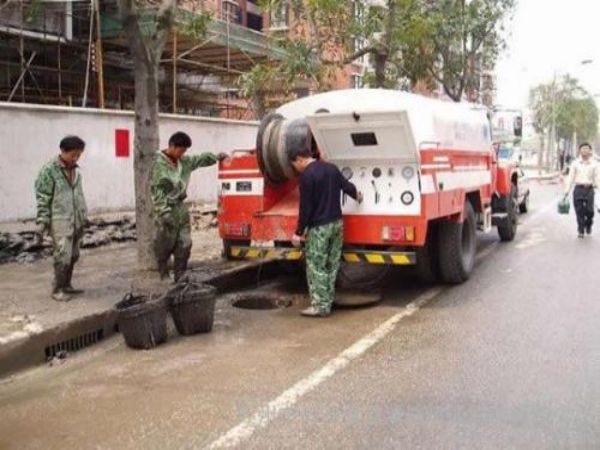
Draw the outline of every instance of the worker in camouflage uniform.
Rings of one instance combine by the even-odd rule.
[[[35,182],[35,191],[37,207],[38,242],[42,241],[44,234],[48,233],[51,237],[53,242],[54,272],[54,280],[52,294],[52,298],[58,301],[68,301],[73,295],[84,291],[74,289],[71,283],[74,266],[79,257],[79,247],[87,220],[87,210],[82,187],[82,177],[77,163],[85,147],[84,141],[76,136],[66,136],[60,143],[60,154],[51,160],[41,169]]]
[[[177,282],[187,269],[187,264],[190,256],[192,243],[191,236],[190,216],[187,206],[184,202],[187,196],[187,189],[192,171],[199,168],[212,165],[227,158],[226,154],[222,153],[216,156],[212,153],[204,153],[197,155],[184,155],[192,143],[191,138],[183,132],[177,132],[170,137],[167,150],[161,150],[156,153],[152,173],[151,188],[156,234],[154,244],[154,249],[161,278],[165,278],[169,276],[168,265],[169,258],[174,255],[174,277]]]
[[[313,317],[324,317],[330,314],[335,294],[335,284],[339,267],[343,243],[343,222],[340,202],[341,192],[362,203],[362,193],[358,192],[355,186],[344,177],[335,165],[321,160],[314,159],[309,149],[292,149],[288,156],[294,168],[300,174],[300,198],[298,226],[292,239],[293,246],[299,247],[306,233],[306,244],[305,248],[307,279],[311,301],[311,306],[301,312],[302,315]]]

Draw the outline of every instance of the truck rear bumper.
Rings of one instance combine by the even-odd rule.
[[[416,252],[379,251],[344,249],[341,260],[350,263],[363,263],[383,265],[412,265],[416,264]],[[304,249],[269,247],[231,246],[229,257],[236,259],[264,259],[294,261],[300,261],[304,256]]]

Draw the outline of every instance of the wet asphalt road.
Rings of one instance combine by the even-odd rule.
[[[220,300],[213,334],[172,340],[148,353],[128,350],[118,337],[70,358],[61,366],[38,368],[0,383],[0,448],[203,448],[212,444],[242,448],[590,448],[600,447],[600,284],[600,235],[577,241],[573,217],[557,216],[555,205],[559,186],[533,186],[532,210],[523,219],[516,242],[500,245],[494,233],[480,237],[480,258],[470,282],[456,287],[426,287],[401,278],[386,290],[383,302],[371,308],[337,310],[328,320],[302,318],[296,313],[306,299],[300,292],[293,294],[294,306],[286,310],[250,311],[231,308],[226,299]]]

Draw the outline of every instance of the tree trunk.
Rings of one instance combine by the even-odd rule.
[[[153,245],[154,227],[150,187],[151,183],[152,165],[155,152],[159,149],[158,96],[158,65],[146,64],[142,58],[134,58],[135,64],[135,139],[134,172],[136,208],[137,251],[138,259],[138,269],[143,271],[156,270],[156,263],[153,251]]]
[[[545,141],[545,134],[543,131],[540,135],[540,150],[538,156],[538,171],[542,172],[544,158],[545,146],[546,142]]]
[[[253,101],[255,112],[258,120],[261,120],[266,114],[266,105],[265,107],[266,99],[266,92],[259,90],[254,94]]]
[[[135,90],[135,124],[134,177],[136,208],[136,215],[138,270],[143,271],[156,270],[157,266],[153,250],[154,225],[151,192],[152,167],[155,153],[159,148],[159,120],[158,116],[159,100],[158,76],[160,58],[173,23],[173,16],[176,0],[162,0],[156,16],[156,29],[153,35],[144,34],[139,25],[140,16],[136,9],[134,0],[118,0],[123,25],[134,64]]]
[[[386,76],[385,72],[388,58],[388,53],[378,52],[375,55],[375,88],[384,88],[385,86]]]

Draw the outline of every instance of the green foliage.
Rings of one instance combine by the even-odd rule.
[[[554,120],[558,138],[570,141],[575,132],[580,140],[595,140],[598,133],[599,112],[595,100],[580,84],[577,80],[567,75],[553,82],[539,85],[531,89],[529,97],[529,106],[533,114],[533,125],[536,132],[541,135],[550,130]]]
[[[504,48],[503,25],[514,7],[515,0],[386,0],[384,6],[364,6],[363,2],[352,0],[262,0],[260,4],[268,12],[277,13],[287,6],[293,19],[290,25],[291,33],[275,36],[275,41],[290,52],[291,57],[282,63],[282,70],[289,81],[297,77],[314,81],[318,88],[326,87],[333,71],[330,66],[341,67],[366,55],[370,58],[374,69],[365,79],[369,85],[380,87],[412,87],[419,81],[439,81],[449,96],[458,101],[466,90],[478,90],[481,72],[493,68],[499,53]],[[356,46],[357,40],[363,46]]]
[[[191,39],[198,40],[204,39],[207,33],[209,25],[213,19],[213,16],[210,12],[188,13],[182,10],[178,10],[178,16],[176,21],[178,30],[181,34]]]
[[[478,90],[480,77],[483,72],[493,68],[500,52],[506,46],[503,36],[506,19],[514,9],[515,0],[429,0],[427,9],[432,31],[432,51],[427,51],[423,56],[429,59],[427,66],[432,76],[442,84],[447,95],[459,102],[465,91]]]

